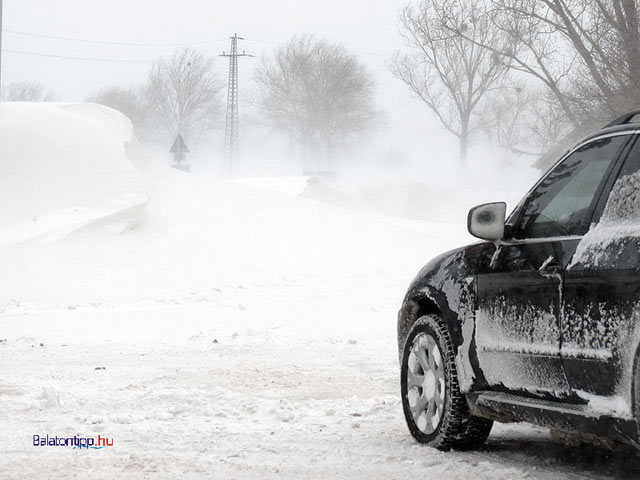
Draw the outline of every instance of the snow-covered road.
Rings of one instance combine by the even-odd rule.
[[[174,300],[171,304],[136,305],[123,308],[75,305],[69,310],[3,315],[1,326],[7,341],[0,344],[4,367],[0,387],[0,470],[2,478],[56,477],[70,479],[73,471],[85,478],[290,478],[400,479],[407,478],[460,479],[493,479],[639,478],[640,460],[629,452],[613,455],[604,450],[560,446],[552,442],[546,431],[528,426],[497,426],[484,451],[441,453],[416,444],[406,430],[399,401],[392,306],[374,295],[366,300],[368,307],[360,316],[353,314],[363,306],[355,302],[353,312],[324,301],[327,294],[338,295],[346,286],[339,283],[316,289],[317,301],[298,311],[289,311],[286,298],[304,296],[305,286],[293,282],[274,296],[273,286],[247,285],[217,288],[211,298]],[[114,447],[93,450],[32,446],[33,434],[103,436],[114,439]]]
[[[528,426],[497,426],[483,451],[442,453],[416,444],[405,427],[400,404],[396,344],[396,313],[411,278],[431,256],[470,240],[464,231],[465,200],[449,194],[430,207],[451,221],[437,223],[404,221],[379,215],[356,202],[340,206],[324,201],[322,188],[309,199],[288,191],[290,182],[280,179],[246,185],[169,171],[135,170],[129,121],[115,112],[94,106],[16,105],[4,105],[0,147],[0,236],[5,240],[0,249],[0,479],[47,478],[209,478],[232,479],[281,478],[406,479],[495,479],[640,478],[640,459],[636,453],[559,446],[551,441],[546,431]],[[33,445],[33,436],[110,438],[114,445],[97,450]],[[151,200],[115,214],[108,208],[114,199],[129,200],[131,191]],[[285,191],[269,191],[275,183]],[[121,230],[139,221],[134,230]],[[94,164],[84,160],[95,153]]]

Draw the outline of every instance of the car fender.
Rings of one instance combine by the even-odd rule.
[[[452,340],[456,354],[456,365],[462,392],[470,392],[477,380],[484,381],[478,365],[474,339],[476,296],[476,276],[480,259],[487,257],[484,244],[477,244],[447,252],[435,258],[422,268],[409,287],[398,315],[398,344],[401,357],[405,341],[412,326],[420,316],[431,313],[439,314],[445,322]]]

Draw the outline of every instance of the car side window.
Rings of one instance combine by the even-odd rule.
[[[607,223],[609,224],[632,221],[636,224],[640,218],[640,139],[636,136],[636,141],[631,147],[619,172],[615,179],[603,209],[601,212],[595,212],[602,214],[597,219],[594,215],[592,222]]]
[[[618,178],[622,178],[628,175],[631,175],[639,171],[640,171],[640,138],[636,137],[636,141],[632,148],[631,148],[623,166],[622,167],[618,175]]]
[[[562,236],[582,235],[587,232],[597,192],[606,179],[606,174],[628,140],[628,134],[596,140],[581,147],[566,158],[533,190],[527,199],[518,225],[514,233],[514,238],[540,238]]]

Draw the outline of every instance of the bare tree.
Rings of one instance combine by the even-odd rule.
[[[569,78],[570,73],[576,66],[576,55],[557,32],[556,27],[544,21],[546,5],[541,2],[526,0],[492,0],[492,7],[487,13],[493,24],[493,28],[503,33],[511,41],[503,47],[472,38],[458,29],[453,30],[472,42],[503,58],[511,70],[531,76],[541,82],[551,94],[557,107],[564,112],[568,122],[575,125],[578,121],[567,95],[571,88]]]
[[[640,96],[640,41],[638,0],[492,0],[491,16],[495,28],[513,39],[511,46],[503,49],[461,33],[466,39],[508,60],[511,68],[539,80],[546,89],[544,110],[549,114],[538,115],[539,129],[573,138],[623,111],[638,105]],[[449,31],[458,33],[457,28]]]
[[[555,29],[569,44],[580,61],[572,71],[572,81],[573,91],[570,97],[579,113],[584,115],[594,111],[600,111],[612,116],[629,108],[630,102],[637,105],[640,92],[640,39],[638,2],[633,0],[544,0],[537,2],[517,0],[523,4],[507,4],[511,12],[532,17],[539,16],[548,29]],[[541,12],[540,4],[544,6]]]
[[[2,99],[6,101],[29,102],[49,102],[55,100],[55,95],[52,91],[47,89],[42,83],[33,81],[22,81],[18,82],[13,82],[7,85],[2,88]]]
[[[500,91],[490,97],[483,109],[483,126],[486,136],[502,147],[517,155],[536,156],[542,156],[555,146],[566,133],[567,120],[549,90],[542,87],[529,85],[522,80],[511,79],[501,85]]]
[[[190,48],[186,48],[177,52],[169,58],[163,58],[154,64],[149,75],[147,95],[151,114],[151,126],[163,140],[171,139],[180,132],[188,140],[197,142],[210,133],[221,117],[221,106],[220,95],[223,85],[214,71],[213,60]]]
[[[115,109],[128,116],[138,132],[147,130],[150,119],[150,110],[146,87],[129,87],[125,88],[116,86],[107,87],[87,97],[87,101],[104,105]]]
[[[378,113],[374,106],[374,83],[365,66],[342,46],[309,35],[294,38],[274,52],[273,58],[264,57],[255,74],[255,78],[259,86],[258,106],[271,126],[287,134],[305,150],[305,162],[329,161],[335,149],[360,138],[375,126]]]
[[[510,41],[502,32],[492,27],[482,0],[422,0],[416,5],[408,5],[400,12],[401,32],[412,52],[407,54],[396,53],[391,66],[392,72],[410,88],[412,92],[434,112],[444,126],[459,139],[461,161],[466,161],[469,142],[482,126],[482,118],[476,114],[479,105],[490,91],[495,88],[504,76],[508,66],[501,57],[480,45],[492,45],[496,51],[503,51]]]

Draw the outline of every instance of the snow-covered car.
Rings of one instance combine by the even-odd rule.
[[[404,414],[411,434],[419,441],[440,449],[478,447],[489,435],[493,422],[528,422],[547,427],[561,434],[569,433],[640,446],[640,225],[640,110],[625,115],[581,141],[549,170],[506,219],[506,203],[500,202],[481,205],[469,211],[468,230],[484,241],[442,254],[426,265],[410,285],[398,316],[398,337],[401,366],[401,391]]]

